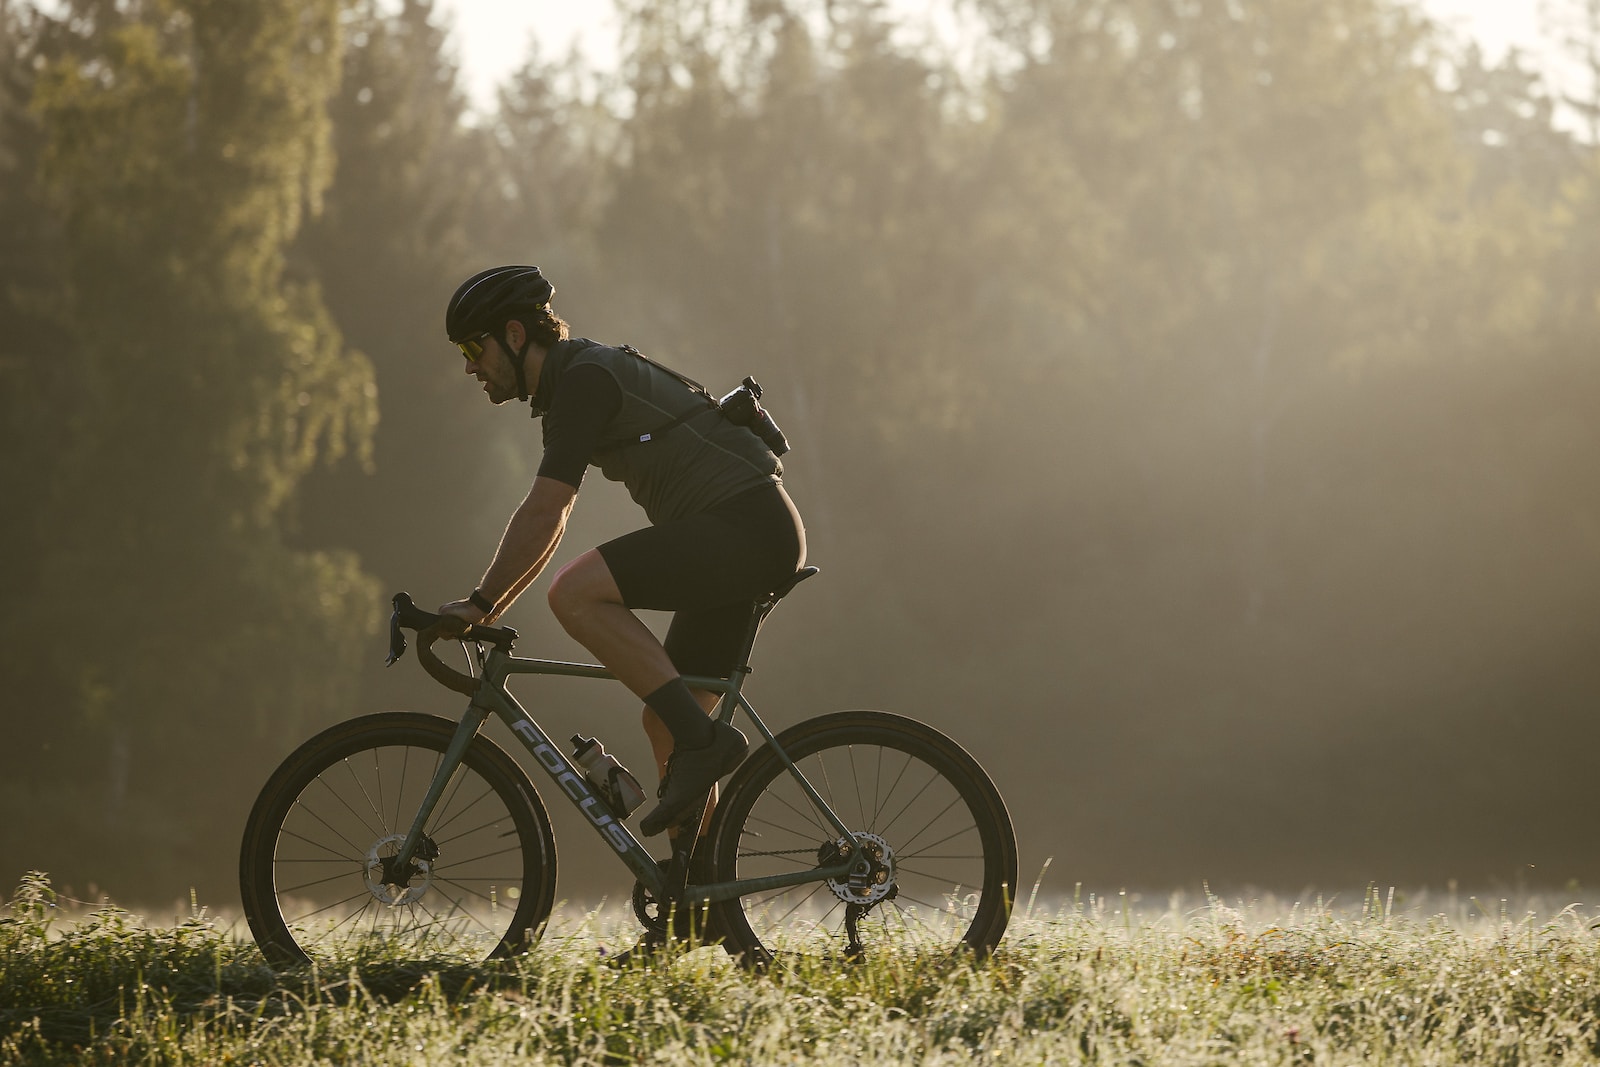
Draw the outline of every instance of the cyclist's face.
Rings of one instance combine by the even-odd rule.
[[[464,371],[484,384],[484,390],[492,403],[497,405],[518,396],[514,369],[508,356],[497,338],[492,335],[481,338],[482,350],[477,359],[464,359]]]

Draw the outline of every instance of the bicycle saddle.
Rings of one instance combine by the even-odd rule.
[[[788,580],[773,591],[769,596],[770,601],[775,602],[782,599],[803,581],[819,573],[819,568],[812,566],[807,566],[798,571]]]

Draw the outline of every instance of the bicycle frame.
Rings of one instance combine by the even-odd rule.
[[[613,680],[615,676],[602,665],[516,657],[494,647],[487,651],[480,645],[474,647],[480,682],[417,813],[395,863],[403,869],[415,852],[427,821],[469,745],[491,713],[500,717],[569,801],[659,901],[672,898],[662,869],[642,844],[595,794],[579,769],[564,755],[504,686],[508,676],[522,674]],[[786,754],[741,690],[750,669],[744,664],[727,679],[684,675],[686,685],[720,694],[716,715],[723,723],[732,721],[735,709],[741,709],[815,805],[851,849],[833,865],[787,874],[684,887],[683,902],[714,903],[747,895],[812,882],[849,877],[862,859],[853,834]]]

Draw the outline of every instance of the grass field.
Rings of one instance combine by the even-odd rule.
[[[1538,911],[1473,897],[1402,899],[1376,890],[1343,906],[1201,899],[1142,909],[1119,895],[1020,909],[997,957],[988,963],[897,957],[846,967],[794,964],[757,977],[740,971],[716,948],[620,969],[604,966],[600,948],[626,946],[634,936],[619,915],[568,913],[538,948],[520,961],[492,967],[430,967],[383,959],[342,962],[338,967],[275,976],[249,941],[199,912],[172,926],[148,925],[113,909],[62,922],[47,880],[34,876],[18,889],[0,920],[0,1064],[609,1064],[613,1063],[886,1064],[970,1063],[1267,1064],[1568,1064],[1600,1061],[1600,946],[1585,907],[1537,903]]]

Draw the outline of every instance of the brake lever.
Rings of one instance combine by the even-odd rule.
[[[391,666],[402,657],[407,647],[407,642],[401,626],[400,613],[398,609],[391,613],[389,649],[385,663],[386,667]]]
[[[419,631],[419,641],[423,632],[445,623],[459,628],[459,632],[437,633],[435,637],[447,637],[453,640],[477,642],[481,661],[483,641],[507,648],[519,637],[517,631],[508,627],[489,627],[468,623],[453,616],[443,616],[419,609],[407,592],[399,592],[392,599],[393,609],[390,622],[390,646],[385,665],[390,666],[404,655],[407,645],[403,627]],[[419,657],[427,642],[419,647]]]
[[[408,626],[415,629],[428,625],[433,617],[417,608],[409,594],[403,591],[393,596],[390,624],[390,635],[389,652],[384,666],[391,666],[402,657],[408,646],[402,627]]]

